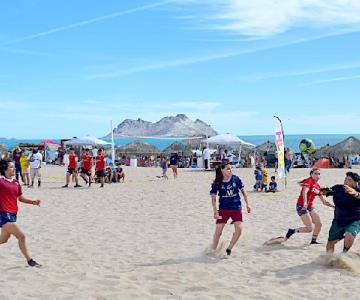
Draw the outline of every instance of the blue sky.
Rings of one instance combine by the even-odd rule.
[[[274,128],[272,116],[276,114],[282,118],[287,133],[359,133],[360,57],[360,2],[356,0],[295,0],[289,1],[267,0],[176,0],[172,1],[118,0],[97,1],[93,0],[62,1],[58,0],[15,0],[0,2],[0,136],[20,138],[57,138],[90,134],[101,136],[109,133],[109,119],[116,125],[126,118],[140,118],[150,121],[156,121],[165,116],[186,113],[191,119],[201,118],[221,133],[228,132],[241,135],[273,134]]]

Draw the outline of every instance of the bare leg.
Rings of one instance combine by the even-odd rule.
[[[333,241],[328,241],[326,247],[327,254],[328,253],[333,253],[335,249],[335,244],[340,240],[335,240]]]
[[[1,232],[0,239],[0,244],[2,244],[7,243],[8,239],[9,239],[11,234],[7,231],[6,230],[3,225]]]
[[[347,252],[352,246],[354,242],[355,238],[350,232],[346,232],[345,234],[344,243],[344,252]]]
[[[213,237],[213,241],[212,248],[215,250],[217,247],[218,246],[219,240],[222,234],[223,230],[223,228],[224,228],[226,224],[224,223],[219,223],[221,224],[216,224],[216,227],[215,232]]]
[[[317,243],[316,240],[321,230],[322,226],[322,224],[319,216],[315,211],[311,211],[313,212],[310,212],[311,220],[312,218],[312,223],[314,224],[314,228],[313,233],[312,243]]]
[[[298,230],[299,233],[309,233],[313,231],[312,220],[309,214],[307,213],[308,214],[303,215],[300,217],[302,221],[305,226],[306,227],[300,227]]]
[[[28,250],[26,246],[25,235],[15,223],[6,223],[3,227],[8,233],[13,235],[18,239],[19,247],[26,260],[29,261],[31,258],[29,254]]]
[[[239,239],[241,235],[242,231],[242,222],[234,222],[234,228],[235,230],[233,234],[232,238],[228,247],[228,249],[232,249]]]

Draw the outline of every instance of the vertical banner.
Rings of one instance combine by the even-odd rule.
[[[276,116],[274,116],[275,126],[275,141],[277,149],[278,163],[278,175],[280,179],[284,178],[286,179],[285,167],[284,146],[284,135],[282,123],[280,119]],[[286,182],[285,180],[285,184],[286,186]]]

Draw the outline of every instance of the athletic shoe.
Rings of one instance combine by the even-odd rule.
[[[310,245],[314,244],[318,245],[323,243],[320,242],[317,242],[316,240],[312,240],[310,243]]]
[[[77,184],[73,187],[77,188],[82,186],[81,185]]]
[[[31,267],[35,267],[40,268],[41,266],[41,265],[32,259],[31,258],[28,262],[28,265]]]
[[[66,185],[62,186],[62,188],[68,188],[68,184],[64,184]]]
[[[231,254],[231,249],[226,249],[226,252],[229,257]]]
[[[286,235],[286,239],[289,239],[294,233],[295,235],[296,230],[294,229],[288,229],[288,231]]]

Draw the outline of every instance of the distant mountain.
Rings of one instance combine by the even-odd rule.
[[[140,118],[136,120],[126,119],[114,129],[114,137],[130,137],[135,136],[140,137],[144,136],[155,137],[186,137],[206,135],[211,136],[219,134],[207,124],[201,120],[198,119],[193,121],[183,114],[179,114],[174,117],[174,116],[165,117],[154,123],[142,120]],[[110,133],[105,137],[110,137],[112,133]]]

